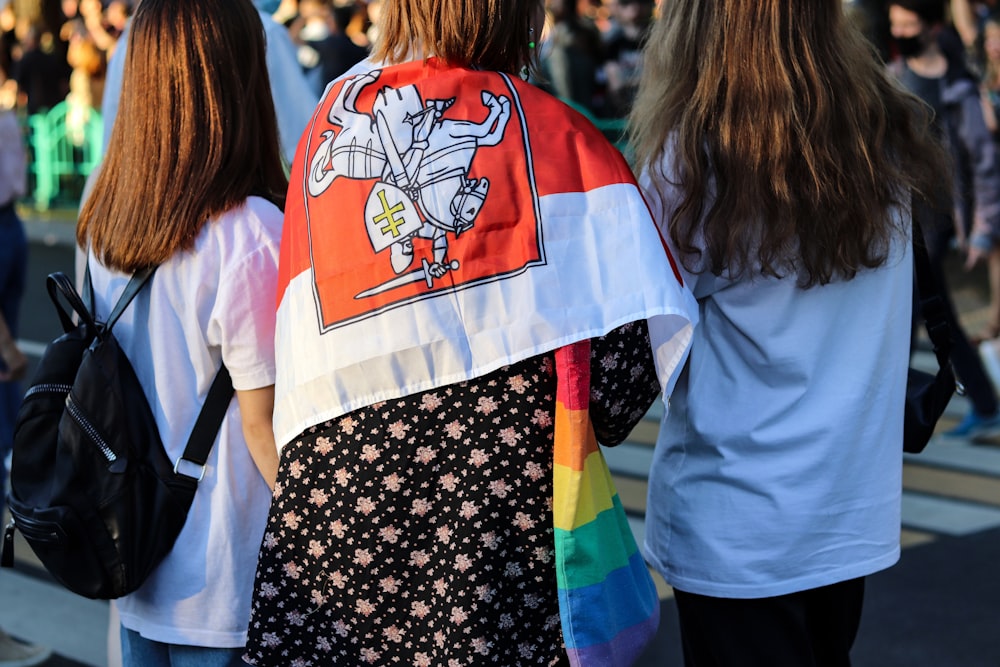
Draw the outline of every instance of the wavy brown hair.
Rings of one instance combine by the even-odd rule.
[[[892,205],[908,205],[911,190],[931,201],[944,176],[948,158],[930,130],[930,115],[924,105],[892,81],[871,46],[845,18],[841,0],[668,0],[645,46],[643,79],[628,124],[637,169],[669,173],[683,195],[675,210],[669,212],[669,234],[690,269],[695,258],[714,273],[738,277],[798,275],[803,288],[854,277],[860,270],[884,265],[894,233],[905,233],[891,217]],[[663,164],[669,141],[672,164]]]
[[[180,250],[188,250],[207,221],[242,203],[251,194],[263,195],[282,206],[287,187],[265,58],[265,38],[260,16],[250,0],[141,0],[132,19],[119,110],[102,167],[83,206],[77,229],[77,241],[83,247],[90,245],[96,257],[107,267],[126,272],[162,263]]]
[[[534,26],[536,17],[541,18],[541,0],[407,0],[393,0],[383,3],[379,20],[379,38],[375,44],[374,57],[389,63],[399,63],[416,54],[433,55],[452,65],[462,67],[477,67],[487,70],[517,74],[523,66],[534,64],[534,49],[529,43],[540,41],[541,24]]]

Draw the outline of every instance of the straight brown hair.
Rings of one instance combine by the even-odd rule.
[[[644,49],[644,70],[637,99],[629,117],[630,139],[638,169],[672,173],[681,193],[680,204],[669,215],[668,231],[688,269],[695,260],[715,273],[738,277],[798,275],[803,288],[854,277],[860,270],[885,264],[893,234],[904,233],[890,215],[892,205],[908,205],[911,191],[931,201],[949,169],[945,152],[933,137],[927,107],[891,80],[870,44],[845,18],[841,0],[670,0],[661,4],[664,14],[655,25]],[[673,146],[671,165],[662,164],[668,142]]]
[[[533,26],[533,18],[540,9],[542,0],[401,0],[383,1],[379,23],[379,37],[374,50],[375,58],[395,65],[417,55],[435,56],[454,66],[473,67],[508,73],[518,73],[522,67],[533,65],[534,52],[531,43],[539,41],[541,26]]]
[[[141,0],[131,23],[119,110],[102,167],[83,206],[77,228],[77,240],[81,247],[89,246],[104,266],[127,273],[164,262],[178,251],[190,249],[203,226],[214,217],[242,203],[251,194],[263,195],[282,206],[287,186],[265,58],[265,38],[260,16],[250,0]]]

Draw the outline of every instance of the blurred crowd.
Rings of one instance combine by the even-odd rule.
[[[103,88],[110,60],[138,0],[0,0],[0,108],[15,108],[27,116],[48,109],[65,100],[73,107],[101,110]],[[641,68],[640,47],[655,15],[655,0],[547,0],[548,19],[544,35],[537,36],[540,68],[534,82],[558,96],[602,117],[621,117],[626,114],[636,89]],[[320,95],[328,82],[366,56],[376,35],[376,21],[382,0],[266,0],[257,4],[287,30],[297,50],[297,59],[315,95]]]

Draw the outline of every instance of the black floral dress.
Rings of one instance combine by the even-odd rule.
[[[258,565],[246,660],[257,666],[392,665],[427,667],[470,665],[568,665],[562,639],[557,593],[552,526],[552,456],[556,385],[553,354],[543,354],[472,380],[366,407],[310,429],[283,449],[276,488]],[[645,322],[636,322],[592,342],[592,418],[601,443],[616,444],[625,438],[659,392]]]

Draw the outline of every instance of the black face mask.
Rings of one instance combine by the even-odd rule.
[[[924,42],[923,33],[913,36],[893,39],[901,56],[905,58],[915,57],[921,54],[926,48]]]

